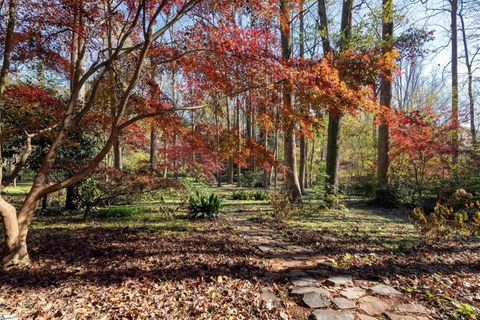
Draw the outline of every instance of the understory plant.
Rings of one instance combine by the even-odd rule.
[[[191,219],[206,219],[217,218],[223,205],[223,199],[217,195],[213,193],[207,196],[206,195],[202,195],[197,191],[195,194],[190,196],[188,209]]]
[[[234,191],[232,194],[232,199],[235,200],[253,200],[258,201],[267,200],[268,198],[268,193],[265,191],[258,191],[252,192],[241,190],[239,191]]]
[[[473,195],[460,188],[445,201],[438,201],[432,212],[425,212],[423,208],[415,208],[412,213],[412,216],[415,220],[419,229],[428,244],[441,239],[450,239],[456,236],[466,238],[480,234],[480,200],[475,200]]]

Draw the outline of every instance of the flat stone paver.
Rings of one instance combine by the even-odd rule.
[[[418,320],[415,317],[406,315],[400,315],[392,313],[388,313],[388,312],[384,314],[386,315],[388,319],[393,320]]]
[[[302,300],[308,307],[313,308],[323,308],[327,307],[331,305],[331,301],[329,297],[323,294],[316,292],[309,292],[304,294]]]
[[[339,294],[348,299],[356,299],[360,298],[365,295],[366,295],[366,291],[363,289],[359,287],[348,287],[350,288],[346,288],[340,292],[341,293]]]
[[[313,318],[316,320],[354,320],[354,316],[352,313],[343,311],[327,310],[317,310],[312,313]]]
[[[352,309],[356,308],[356,302],[345,298],[335,298],[332,300],[335,306],[339,309]]]
[[[360,320],[378,320],[377,318],[370,316],[362,314],[357,314],[356,317]]]
[[[390,296],[397,296],[403,294],[394,288],[390,286],[382,284],[379,284],[369,289],[373,292],[373,293],[381,295]]]
[[[307,286],[309,287],[296,287],[292,288],[291,293],[294,294],[299,294],[299,295],[311,292],[315,292],[324,295],[328,297],[332,294],[329,291],[323,288],[319,287],[311,286]]]
[[[362,297],[359,301],[360,302],[359,309],[372,316],[378,315],[383,313],[389,309],[389,305],[387,303],[380,299],[376,297],[370,296],[364,296],[366,297]]]
[[[404,313],[423,314],[428,314],[429,312],[429,310],[425,307],[422,305],[415,303],[410,303],[408,304],[402,304],[395,306],[395,309],[400,312]]]
[[[326,280],[326,284],[330,286],[346,286],[354,284],[351,276],[334,276],[332,277],[331,277]]]
[[[291,281],[294,286],[297,287],[310,287],[315,286],[317,285],[317,281],[315,279],[311,280],[307,279],[296,279],[298,280],[293,280]]]

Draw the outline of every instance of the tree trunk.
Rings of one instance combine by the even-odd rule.
[[[329,116],[328,129],[327,146],[326,167],[326,171],[327,192],[330,193],[336,194],[338,190],[338,178],[340,158],[339,156],[340,140],[340,133],[342,118],[341,120],[341,115],[336,115],[330,112]]]
[[[150,166],[152,170],[157,170],[158,166],[158,136],[156,128],[154,124],[152,124],[151,129],[150,150]]]
[[[388,183],[388,173],[390,160],[389,157],[389,129],[388,124],[383,120],[379,127],[378,134],[377,177],[377,179],[384,188]],[[383,0],[382,13],[382,37],[384,44],[384,51],[385,53],[391,50],[391,46],[393,37],[393,0]],[[381,79],[380,90],[380,105],[390,108],[392,99],[392,89],[391,72],[389,72]]]
[[[452,124],[454,128],[452,138],[452,143],[454,148],[453,159],[453,164],[458,164],[459,156],[459,134],[458,130],[459,126],[459,112],[458,107],[459,103],[458,80],[458,37],[457,22],[458,4],[458,0],[450,0],[451,8],[451,65],[452,81],[451,85],[452,97]]]
[[[231,156],[228,160],[227,179],[227,183],[229,184],[233,184],[234,176],[234,162],[232,157]],[[226,114],[227,124],[227,128],[229,132],[232,128],[230,117],[230,105],[229,100],[230,99],[226,98]]]
[[[240,114],[240,103],[237,97],[236,119],[237,139],[237,151],[239,156],[241,152],[241,143]],[[241,168],[238,162],[237,164],[237,187],[241,187]]]
[[[299,145],[300,149],[299,179],[299,183],[302,194],[304,193],[306,185],[306,172],[307,150],[307,142],[304,134],[301,134],[299,139],[300,141]],[[304,2],[303,0],[300,2],[299,23],[299,36],[300,54],[300,58],[304,59],[305,49],[305,35],[304,30],[305,32],[304,21]]]
[[[2,67],[0,73],[0,99],[2,99],[4,91],[6,86],[8,75],[10,71],[11,53],[13,46],[13,37],[16,21],[16,0],[9,0],[8,20],[5,38],[4,43],[4,47]]]
[[[76,194],[75,196],[76,190],[77,185],[73,185],[66,188],[66,196],[65,209],[68,210],[77,210],[78,208],[78,206],[76,202]]]
[[[307,152],[308,148],[306,138],[302,134],[299,139],[300,141],[299,145],[300,149],[300,153],[299,176],[299,182],[302,194],[304,193],[307,184],[306,181],[306,174],[307,156]]]
[[[464,49],[465,57],[465,62],[467,69],[468,92],[469,102],[469,108],[470,128],[472,143],[472,148],[476,153],[477,146],[477,142],[475,122],[475,102],[473,90],[473,73],[472,66],[475,54],[471,61],[469,54],[467,37],[466,32],[466,27],[462,11],[459,14],[461,25],[461,29]]]
[[[114,161],[114,168],[121,170],[123,169],[123,161],[122,150],[121,145],[118,138],[117,138],[113,145]]]
[[[291,202],[298,202],[301,198],[301,190],[298,177],[296,161],[295,146],[295,122],[292,120],[287,118],[284,124],[284,131],[285,135],[284,140],[285,145],[284,150],[284,157],[286,169],[285,177],[286,181],[286,189]],[[291,1],[289,0],[280,0],[280,24],[282,55],[284,61],[290,60],[292,52],[290,32],[291,31],[290,26],[291,21],[290,12],[292,8]],[[283,89],[283,107],[285,112],[289,114],[293,110],[291,89],[289,84],[284,84]]]
[[[5,242],[5,254],[4,262],[7,267],[10,263],[17,264],[24,262],[28,263],[28,261],[23,259],[20,255],[15,255],[15,252],[19,251],[18,237],[20,232],[17,217],[16,209],[9,203],[0,196],[0,215],[2,219]],[[2,67],[0,73],[0,103],[3,99],[3,95],[7,84],[7,80],[10,70],[11,53],[13,46],[13,37],[16,21],[16,0],[10,0],[9,3],[8,16],[8,20],[5,37],[4,44]],[[1,141],[0,142],[0,185],[2,185],[3,173],[3,159]],[[1,129],[3,121],[0,117],[0,139],[2,134]]]
[[[340,158],[339,157],[340,133],[342,117],[341,113],[336,114],[331,113],[329,114],[328,129],[327,147],[326,168],[327,180],[328,187],[327,192],[332,193],[337,193],[338,189],[338,179]],[[354,0],[344,0],[343,3],[341,23],[340,51],[344,51],[348,46],[348,42],[350,38],[352,23],[352,13]],[[328,53],[332,49],[328,48],[324,48],[324,51]]]

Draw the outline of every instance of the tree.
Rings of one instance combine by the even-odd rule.
[[[13,43],[13,38],[16,21],[16,0],[9,0],[8,5],[8,20],[5,38],[2,66],[0,73],[0,102],[3,106],[4,93],[6,88],[7,79],[10,71],[10,66]],[[0,214],[2,218],[4,229],[6,249],[8,253],[16,249],[18,238],[19,228],[16,222],[16,209],[9,203],[0,196]],[[2,147],[0,144],[0,163],[2,164],[2,168],[0,168],[0,186],[3,186],[3,164]],[[27,136],[26,158],[28,157],[28,153],[31,152],[31,137]],[[3,134],[2,129],[2,115],[0,109],[0,138]]]
[[[460,19],[460,31],[461,29],[464,51],[464,55],[465,63],[467,70],[467,87],[469,107],[470,129],[471,136],[472,142],[472,148],[475,149],[477,148],[477,136],[475,122],[475,102],[473,86],[473,64],[476,58],[480,52],[480,47],[478,47],[470,57],[469,48],[469,43],[467,35],[467,27],[465,21],[465,14],[466,0],[461,0],[461,6],[458,15]]]
[[[301,189],[298,177],[295,150],[295,122],[293,118],[288,116],[293,111],[291,87],[289,83],[285,83],[282,89],[283,91],[283,114],[286,115],[284,121],[285,143],[284,154],[286,169],[286,188],[291,202],[298,202],[301,198]],[[290,12],[292,8],[290,0],[280,0],[280,26],[281,36],[282,58],[286,61],[290,60],[292,48],[291,50],[290,25],[291,21]]]
[[[339,151],[340,139],[341,121],[342,115],[338,112],[329,112],[327,146],[326,168],[327,180],[329,187],[328,193],[336,193],[338,189],[338,179],[340,159]],[[345,51],[348,47],[352,26],[352,13],[354,1],[352,0],[344,0],[343,2],[340,34],[340,52]],[[330,41],[323,41],[324,45]],[[328,52],[325,47],[324,51]]]
[[[458,6],[458,0],[449,0],[450,5],[451,21],[451,81],[452,103],[452,108],[451,112],[452,124],[454,127],[459,128],[459,101],[458,78],[458,28],[457,24]],[[454,148],[453,158],[453,162],[458,165],[459,155],[459,133],[457,129],[452,132],[452,140]]]
[[[384,188],[387,185],[388,181],[389,153],[389,129],[386,123],[382,122],[379,126],[378,131],[378,148],[377,171],[377,178]],[[393,14],[394,16],[393,0],[383,0],[382,5],[382,36],[384,51],[387,52],[392,50],[393,38]],[[392,74],[387,74],[381,79],[380,90],[380,105],[389,108],[391,107],[392,95]]]

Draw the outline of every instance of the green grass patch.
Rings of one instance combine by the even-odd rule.
[[[410,221],[406,215],[398,211],[391,210],[383,211],[372,209],[352,209],[350,210],[320,210],[316,213],[305,215],[294,216],[288,219],[287,223],[296,227],[318,231],[330,231],[344,238],[359,238],[366,237],[379,243],[384,247],[391,248],[403,247],[415,244],[421,240],[418,231]]]
[[[23,196],[27,194],[30,190],[31,189],[31,185],[17,185],[16,187],[10,186],[6,187],[2,192],[3,195],[10,196]]]

